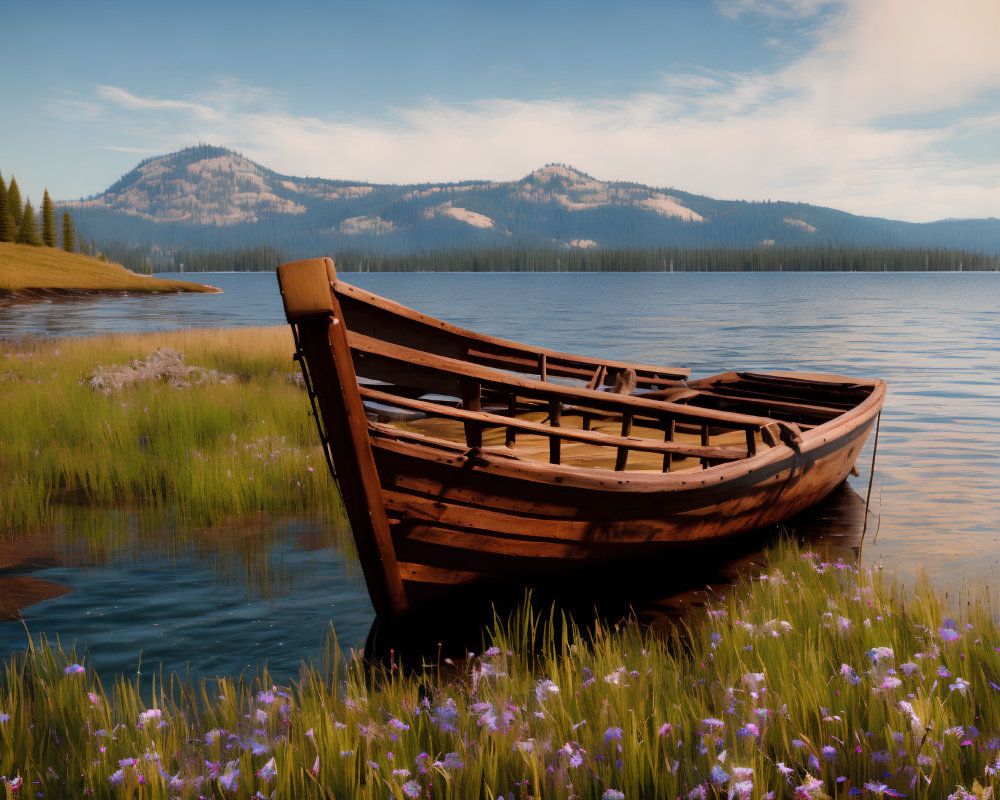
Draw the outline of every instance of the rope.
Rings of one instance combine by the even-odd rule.
[[[866,498],[865,510],[861,540],[862,548],[867,527],[867,521],[873,484],[875,465],[879,435],[881,414],[881,409],[877,415],[875,439],[874,439],[871,465],[871,469]]]

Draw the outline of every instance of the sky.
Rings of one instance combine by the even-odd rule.
[[[56,200],[98,195],[143,159],[202,143],[230,147],[267,168],[289,175],[388,183],[518,179],[549,162],[568,164],[602,180],[625,180],[725,199],[801,201],[866,215],[913,221],[1000,216],[1000,0],[651,0],[647,2],[424,0],[311,1],[113,0],[26,2],[1,0],[0,173],[37,204],[45,187]]]

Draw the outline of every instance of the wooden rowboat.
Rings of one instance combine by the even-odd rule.
[[[728,373],[691,381],[683,370],[558,353],[461,329],[339,281],[331,259],[313,259],[280,265],[277,278],[331,468],[339,484],[372,600],[378,614],[395,619],[459,586],[497,586],[532,577],[573,575],[576,569],[659,556],[755,530],[783,521],[827,496],[851,471],[884,402],[885,381],[796,373]]]

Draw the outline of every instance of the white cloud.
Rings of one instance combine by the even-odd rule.
[[[203,141],[230,146],[270,168],[290,174],[386,182],[472,179],[516,179],[548,161],[570,163],[602,179],[624,179],[727,198],[796,200],[832,206],[857,213],[915,220],[967,216],[1000,216],[1000,157],[989,153],[975,161],[962,159],[957,143],[995,128],[997,116],[969,110],[965,106],[1000,85],[1000,4],[993,0],[848,0],[834,15],[824,16],[812,50],[770,73],[725,73],[708,69],[664,76],[659,92],[639,93],[611,101],[486,99],[461,106],[435,103],[396,109],[381,119],[296,116],[281,108],[274,93],[235,82],[216,82],[201,96],[182,99],[143,97],[113,86],[100,86],[85,107],[89,118],[98,102],[126,139],[115,146],[161,144],[163,152]],[[825,2],[744,2],[730,4],[730,13],[817,14]],[[942,117],[936,126],[904,126],[904,117],[936,112]]]
[[[718,0],[716,5],[724,16],[736,19],[746,15],[757,15],[774,18],[797,19],[812,17],[821,11],[824,7],[835,4],[838,0]]]

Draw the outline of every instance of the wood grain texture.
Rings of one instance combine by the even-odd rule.
[[[819,501],[843,481],[856,462],[885,399],[885,382],[835,376],[734,372],[685,382],[686,371],[558,353],[463,330],[337,281],[330,261],[315,259],[282,266],[278,271],[287,313],[308,366],[373,603],[380,614],[398,616],[459,586],[502,586],[522,579],[592,569],[614,562],[647,559],[705,543],[720,542],[781,521]]]

